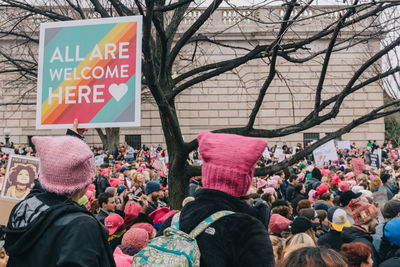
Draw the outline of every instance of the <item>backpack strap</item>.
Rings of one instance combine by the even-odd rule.
[[[189,236],[193,238],[194,239],[206,229],[213,223],[223,217],[229,215],[234,214],[235,212],[224,210],[223,211],[219,211],[211,215],[205,219],[197,226],[190,232]]]
[[[173,216],[171,224],[171,228],[173,228],[175,230],[179,230],[180,225],[179,221],[180,217],[180,212],[177,213]]]

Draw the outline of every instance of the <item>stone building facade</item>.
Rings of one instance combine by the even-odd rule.
[[[181,126],[185,141],[191,141],[200,131],[231,127],[239,127],[246,124],[260,89],[268,73],[268,67],[265,63],[265,59],[257,59],[231,71],[186,90],[177,97],[176,104]],[[321,57],[317,57],[313,60],[302,64],[293,64],[279,57],[277,65],[278,74],[268,90],[263,104],[255,123],[255,128],[273,129],[299,122],[313,110],[315,89],[317,85],[322,61]],[[215,38],[220,42],[234,46],[244,46],[250,49],[256,45],[270,42],[277,33],[278,24],[262,25],[246,18],[246,10],[241,15],[226,8],[217,11],[200,31],[205,34],[224,31]],[[374,83],[346,98],[336,118],[304,132],[269,140],[270,144],[286,142],[290,145],[324,136],[328,132],[336,130],[372,109],[383,104],[383,91],[378,83]],[[380,44],[378,38],[365,43],[333,54],[324,86],[322,97],[324,99],[340,92],[354,72],[369,54],[379,50]],[[11,141],[17,144],[27,144],[31,135],[63,135],[65,130],[35,130],[35,105],[0,105],[0,141],[4,140],[3,130],[7,127],[11,130]],[[142,102],[141,126],[136,128],[121,128],[121,142],[152,144],[164,143],[158,110],[155,104],[150,102]],[[184,48],[175,67],[176,75],[183,71],[203,64],[225,60],[244,53],[243,49],[235,52],[232,48],[210,45],[202,46],[201,55],[196,56],[193,63],[181,58],[191,57],[195,44],[190,44]],[[364,145],[369,140],[377,140],[380,144],[384,139],[384,123],[382,118],[356,127],[348,134],[342,136],[342,140],[354,141]],[[305,13],[303,17],[311,16],[285,35],[287,40],[303,38],[314,33],[340,14],[333,13],[322,18],[312,19],[312,14]],[[9,81],[16,78],[5,74],[0,77],[1,104],[12,102],[19,94],[20,90],[9,90]],[[256,16],[264,19],[268,17],[281,15],[283,11],[279,8],[258,10]],[[182,24],[181,32],[198,18],[202,11],[198,10],[187,14]],[[90,129],[86,139],[89,144],[101,144],[95,129]],[[329,39],[323,39],[313,44],[312,50],[328,46]],[[346,31],[340,36],[345,39]],[[30,98],[35,101],[34,93]]]

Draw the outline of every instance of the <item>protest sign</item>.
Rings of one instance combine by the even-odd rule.
[[[371,168],[375,169],[379,169],[380,167],[379,161],[379,157],[378,155],[374,153],[375,154],[370,154],[371,164],[370,163],[371,167]]]
[[[19,201],[15,200],[7,199],[0,199],[0,225],[7,225],[9,217],[9,216],[13,208]]]
[[[316,149],[313,152],[314,161],[315,161],[317,167],[323,166],[324,162],[333,161],[337,160],[338,159],[335,145],[333,140],[330,141],[320,146]]]
[[[351,149],[350,145],[350,141],[337,141],[338,150],[339,149]]]
[[[262,155],[263,155],[264,159],[271,159],[271,158],[268,147],[266,147]]]
[[[104,157],[103,155],[99,155],[95,157],[95,162],[96,166],[99,165],[103,164],[104,162]]]
[[[15,150],[12,148],[10,148],[2,147],[1,150],[3,153],[9,153],[7,154],[11,155],[15,154]]]
[[[3,184],[3,188],[1,193],[1,197],[11,199],[18,200],[22,200],[27,196],[34,185],[34,181],[37,177],[39,172],[39,158],[27,157],[23,156],[11,155],[9,159],[5,178]]]
[[[281,154],[280,156],[279,154],[278,161],[279,162],[281,162],[285,160],[286,158],[285,154]]]
[[[76,117],[79,121],[79,127],[86,128],[140,126],[141,70],[142,16],[125,17],[61,22],[42,23],[40,33],[38,79],[37,106],[36,129],[57,129],[70,127]]]
[[[274,153],[274,157],[277,158],[278,158],[283,154],[283,150],[280,148],[276,148]]]
[[[354,173],[356,176],[362,173],[365,169],[365,164],[363,159],[361,159],[353,158],[352,160],[353,170],[354,168]]]

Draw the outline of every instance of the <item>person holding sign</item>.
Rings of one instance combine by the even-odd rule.
[[[33,137],[32,140],[40,156],[40,170],[39,177],[29,195],[15,206],[10,215],[7,227],[1,227],[0,237],[5,234],[5,248],[9,256],[8,266],[105,266],[115,266],[114,260],[102,226],[91,213],[77,203],[80,198],[85,194],[90,184],[94,181],[95,171],[95,163],[93,154],[87,144],[81,140],[84,130],[77,130],[78,123],[76,119],[71,133],[75,136],[47,137]],[[60,150],[64,157],[60,161]]]

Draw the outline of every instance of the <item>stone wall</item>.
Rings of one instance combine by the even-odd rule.
[[[207,81],[196,85],[180,94],[175,101],[185,142],[190,141],[201,131],[230,127],[238,127],[246,124],[260,89],[268,73],[268,67],[262,59],[249,62],[245,65]],[[268,90],[263,104],[255,123],[255,128],[273,129],[299,122],[312,111],[314,104],[314,94],[318,81],[322,58],[318,57],[311,61],[300,65],[292,64],[280,58],[277,64],[278,75]],[[278,25],[263,26],[237,15],[227,9],[223,9],[214,14],[212,18],[200,31],[206,34],[230,27],[217,37],[220,42],[235,46],[244,46],[250,49],[256,45],[268,42],[276,35]],[[341,91],[355,71],[370,53],[379,51],[379,39],[368,41],[370,42],[333,54],[324,85],[322,99],[325,99]],[[339,129],[357,117],[364,114],[383,103],[383,91],[377,83],[369,86],[346,98],[337,117],[305,132],[310,133],[319,133],[321,138],[326,133]],[[38,135],[63,135],[65,130],[35,130],[35,105],[0,105],[0,141],[4,140],[3,130],[6,126],[11,129],[11,141],[17,144],[27,144],[28,140],[27,136]],[[149,144],[164,143],[158,110],[154,103],[142,103],[141,128],[121,128],[121,143],[127,135],[141,135],[142,143]],[[204,45],[201,53],[195,57],[195,63],[184,60],[178,61],[174,68],[176,76],[188,69],[208,63],[229,59],[245,53],[228,48]],[[369,139],[382,142],[384,138],[384,124],[382,118],[355,128],[351,133],[344,135],[342,139],[365,143]],[[287,35],[288,39],[304,38],[322,27],[338,14],[333,14],[322,20],[307,20]],[[10,103],[21,93],[20,89],[10,89],[9,82],[16,78],[10,75],[1,75],[0,80],[0,91],[1,103]],[[268,141],[272,144],[286,140],[290,145],[303,141],[303,132]],[[186,18],[183,22],[180,32],[192,24],[201,13],[188,13]],[[89,144],[100,144],[100,140],[95,130],[91,128],[86,139]],[[280,14],[280,9],[260,10],[256,15],[261,18]],[[194,43],[184,48],[180,56],[190,58],[194,49]],[[328,40],[321,40],[313,45],[312,50],[328,46]],[[36,101],[34,91],[29,97],[32,103]],[[346,35],[344,31],[342,38]]]

